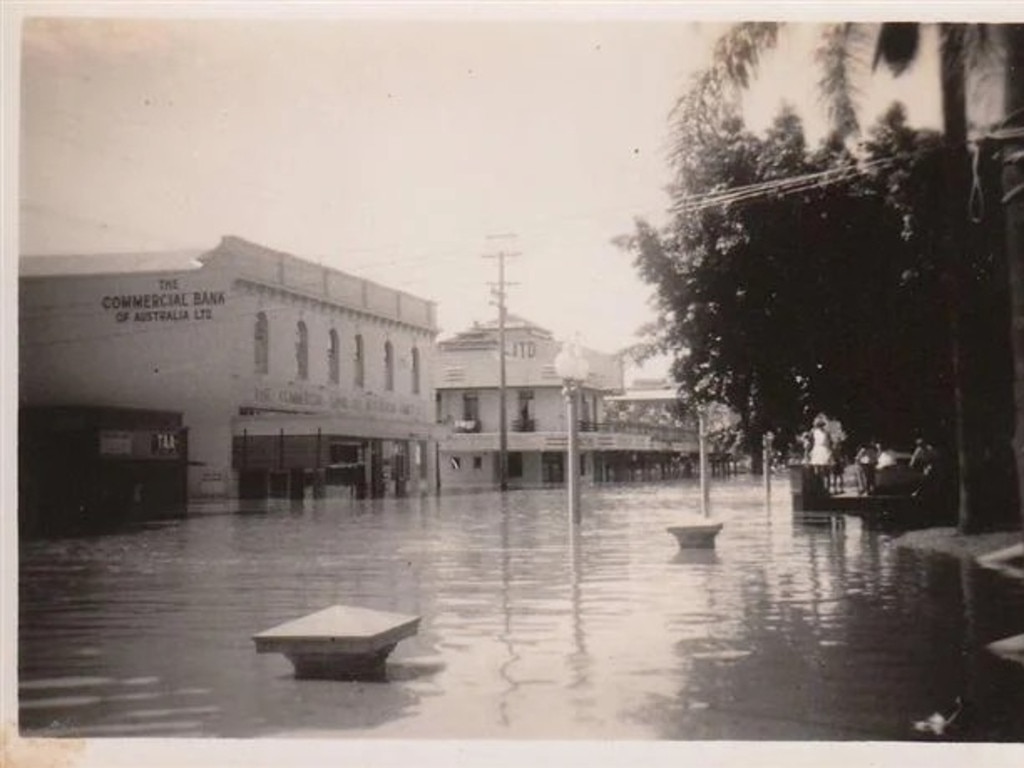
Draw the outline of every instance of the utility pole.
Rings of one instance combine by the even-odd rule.
[[[506,286],[514,284],[505,281],[505,260],[520,254],[500,251],[495,254],[487,254],[483,257],[497,259],[499,275],[498,283],[490,283],[492,294],[496,299],[499,318],[499,451],[499,487],[502,492],[508,490],[507,435],[506,388],[506,365],[505,332],[506,310]],[[516,238],[515,234],[488,235],[488,240],[507,240]]]

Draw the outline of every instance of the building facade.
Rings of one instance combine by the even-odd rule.
[[[500,362],[498,322],[479,324],[439,343],[435,382],[437,418],[449,431],[439,443],[439,481],[442,489],[496,488],[500,481]],[[538,487],[565,483],[567,422],[563,385],[555,371],[554,360],[562,346],[547,330],[516,316],[507,317],[505,331],[505,404],[508,488]],[[623,390],[623,365],[618,357],[584,349],[590,372],[580,391],[579,418],[582,481],[599,482],[640,479],[633,468],[657,461],[673,462],[680,455],[696,449],[696,433],[682,429],[671,430],[624,422],[611,423],[606,420],[606,397]]]
[[[140,409],[180,413],[188,448],[187,490],[190,498],[300,496],[333,492],[364,496],[402,495],[430,490],[435,484],[437,426],[434,421],[432,380],[435,356],[436,312],[432,302],[231,236],[206,254],[174,256],[23,258],[20,281],[20,407],[26,409],[69,407]]]

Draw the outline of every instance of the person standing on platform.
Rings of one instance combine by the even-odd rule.
[[[879,451],[877,445],[874,441],[870,441],[860,446],[856,456],[856,462],[858,473],[858,488],[860,495],[870,495],[874,493],[875,485],[875,474]]]
[[[832,463],[830,469],[830,480],[832,493],[841,494],[846,490],[844,486],[845,480],[846,458],[843,443],[833,441],[832,448]]]
[[[811,432],[811,445],[809,461],[815,476],[821,484],[821,488],[827,492],[829,488],[829,478],[832,462],[832,445],[831,438],[826,429],[827,425],[827,419],[823,414],[819,414],[814,420]]]
[[[937,453],[933,446],[919,437],[915,444],[915,448],[909,463],[910,468],[917,470],[921,475],[920,483],[917,489],[913,492],[914,497],[920,495],[923,490],[934,483],[933,473],[937,457]]]

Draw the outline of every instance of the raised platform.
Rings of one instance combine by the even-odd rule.
[[[358,679],[378,679],[384,676],[387,657],[399,641],[416,634],[421,617],[350,606],[336,605],[253,635],[257,653],[282,653],[293,663],[296,678],[349,680]]]
[[[832,512],[855,515],[877,515],[885,513],[912,512],[920,505],[918,499],[908,495],[862,495],[842,493],[840,494],[805,497],[802,511],[813,512]]]
[[[876,493],[868,495],[853,493],[829,494],[807,466],[795,466],[791,468],[790,484],[792,496],[794,519],[815,521],[832,515],[849,515],[880,523],[912,526],[936,523],[939,517],[934,510],[934,504],[929,504],[923,499],[909,493],[895,494]]]

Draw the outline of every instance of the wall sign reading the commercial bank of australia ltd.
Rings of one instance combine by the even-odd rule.
[[[118,323],[133,322],[141,323],[158,322],[174,322],[190,320],[213,320],[215,308],[226,303],[224,290],[182,290],[177,279],[157,279],[156,290],[146,293],[118,294],[104,295],[101,300],[101,305],[104,310],[111,312]]]

